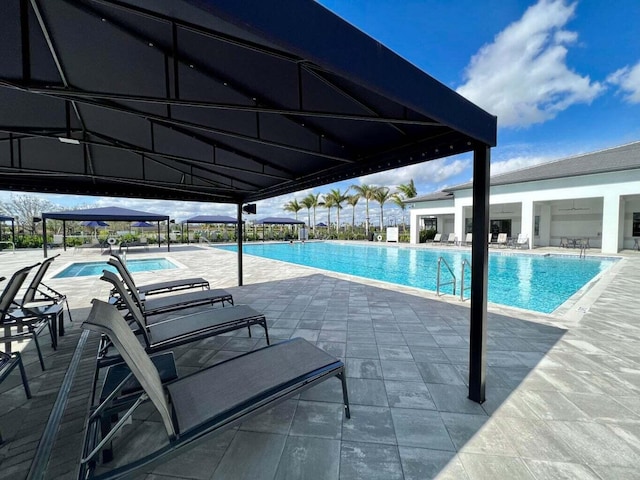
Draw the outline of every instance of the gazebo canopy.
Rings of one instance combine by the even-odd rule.
[[[288,225],[301,224],[305,224],[305,222],[294,219],[283,217],[268,217],[256,221],[255,224],[257,225],[280,224]]]
[[[73,210],[54,212],[42,213],[43,220],[49,219],[79,221],[152,221],[157,222],[169,220],[169,216],[116,207],[102,207],[96,208]]]
[[[91,1],[83,0],[3,0],[0,21],[0,119],[0,188],[25,191],[206,201],[240,204],[496,144],[496,119],[312,0],[176,0],[169,2],[150,0]]]
[[[237,224],[237,219],[233,217],[229,216],[217,215],[198,215],[185,220],[183,223],[206,224]]]
[[[1,215],[0,216],[0,222],[10,221],[14,221],[14,217],[7,216]]]

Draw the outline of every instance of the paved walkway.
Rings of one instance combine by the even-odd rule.
[[[183,271],[135,275],[140,283],[174,277],[201,275],[232,292],[237,303],[246,303],[266,313],[273,340],[302,336],[346,361],[353,418],[343,419],[339,381],[329,380],[238,427],[212,438],[139,478],[158,479],[404,479],[449,478],[455,479],[636,478],[640,459],[640,327],[637,314],[637,293],[640,289],[640,255],[631,253],[576,301],[550,316],[490,305],[488,349],[487,401],[482,406],[467,400],[468,306],[454,299],[442,300],[429,293],[252,257],[244,257],[245,287],[237,287],[236,255],[211,248],[183,247],[168,255],[185,266]],[[26,401],[16,373],[0,385],[0,430],[7,443],[0,447],[0,478],[34,478],[34,459],[44,469],[43,478],[73,478],[77,463],[96,343],[93,335],[75,357],[79,367],[69,387],[68,401],[60,407],[61,426],[47,442],[39,441],[81,337],[80,322],[88,314],[91,297],[105,298],[108,286],[93,277],[45,281],[69,294],[74,320],[55,353],[45,344],[47,371],[42,373],[30,347],[25,352],[34,399]],[[184,375],[264,344],[263,339],[240,332],[175,349],[180,374]],[[151,447],[162,438],[159,420],[144,409],[117,444],[116,458],[123,461],[137,449]],[[41,260],[39,251],[0,255],[0,275],[9,276],[17,267]],[[99,259],[97,255],[65,253],[53,264],[52,273],[67,262]],[[154,252],[130,254],[130,258],[154,256]]]

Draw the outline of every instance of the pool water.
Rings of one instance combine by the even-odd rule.
[[[90,276],[101,275],[104,269],[117,273],[116,269],[109,265],[105,262],[95,262],[73,263],[60,272],[55,275],[54,278],[64,278],[84,276]],[[149,259],[127,260],[127,267],[131,273],[139,272],[145,272],[159,270],[174,269],[179,267],[166,258],[157,258],[155,259]]]
[[[460,296],[460,276],[463,259],[471,264],[471,251],[443,250],[354,245],[316,242],[296,243],[290,244],[248,244],[243,246],[244,253],[327,270],[429,290],[436,291],[438,257],[443,257],[450,266],[457,278],[456,295]],[[492,251],[489,256],[489,281],[488,300],[494,303],[546,313],[551,313],[591,280],[614,263],[618,259],[595,257],[584,259],[572,256],[550,255],[504,254]],[[465,272],[465,299],[471,294],[466,288],[470,285],[470,268],[466,267]],[[442,264],[441,283],[449,282],[451,278],[446,267]],[[441,286],[441,293],[452,294],[452,285]],[[216,248],[238,251],[236,247],[225,246]]]

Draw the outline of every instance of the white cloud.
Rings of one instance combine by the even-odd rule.
[[[466,83],[457,89],[460,94],[497,116],[500,126],[522,127],[552,119],[560,112],[577,103],[589,103],[605,89],[602,85],[572,71],[566,65],[567,46],[576,42],[578,34],[562,29],[574,14],[576,3],[566,4],[564,0],[539,0],[537,4],[527,9],[521,19],[513,23],[496,36],[493,43],[484,45],[472,59],[465,72]]]
[[[535,156],[531,157],[525,156],[519,156],[499,161],[491,161],[491,176],[498,175],[512,171],[531,167],[543,163],[551,161],[552,158],[541,156]]]
[[[621,91],[625,94],[625,100],[633,104],[640,103],[640,61],[633,67],[626,66],[616,71],[607,78],[608,83],[618,86]]]
[[[450,157],[422,163],[387,171],[365,176],[358,179],[359,184],[372,184],[393,187],[400,184],[406,184],[413,178],[415,185],[432,184],[441,183],[456,176],[471,166],[470,160],[457,157]]]

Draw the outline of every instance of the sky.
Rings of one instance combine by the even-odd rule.
[[[498,117],[498,144],[491,152],[491,175],[497,174],[575,155],[617,146],[640,140],[640,36],[637,32],[637,20],[640,16],[640,0],[578,0],[541,0],[537,1],[503,0],[318,0],[321,4],[441,82]],[[464,154],[312,189],[258,202],[256,218],[294,215],[283,211],[283,205],[293,199],[300,200],[309,193],[324,193],[333,188],[344,190],[355,184],[371,184],[392,187],[414,180],[419,196],[472,180],[472,156]],[[36,194],[65,209],[90,206],[116,206],[170,215],[180,221],[195,215],[220,214],[235,216],[235,205]],[[385,204],[385,217],[401,221],[402,214],[391,204]],[[340,220],[351,222],[351,207],[345,205]],[[316,221],[325,221],[326,209],[319,209]],[[364,218],[364,208],[356,207],[357,222]],[[0,191],[0,201],[9,201],[11,193]],[[297,214],[301,220],[306,220],[306,209]]]

